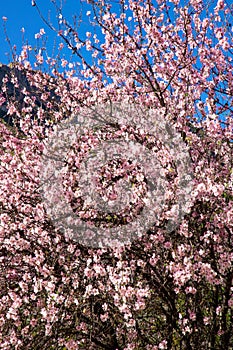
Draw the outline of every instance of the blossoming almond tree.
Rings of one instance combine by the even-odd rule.
[[[190,349],[233,349],[232,313],[233,303],[233,247],[232,240],[233,224],[232,109],[233,82],[232,69],[232,33],[231,29],[232,9],[222,0],[207,4],[198,0],[183,1],[123,1],[111,3],[104,0],[89,2],[90,30],[83,39],[76,28],[58,11],[58,27],[48,23],[73,52],[74,62],[61,61],[61,73],[53,69],[56,80],[49,75],[33,69],[27,55],[28,46],[23,49],[11,74],[4,77],[0,100],[9,115],[14,115],[17,128],[10,129],[6,123],[1,122],[0,175],[0,252],[1,265],[0,284],[0,349],[95,349],[123,350]],[[104,130],[87,130],[85,135],[71,146],[64,171],[64,188],[77,216],[81,208],[81,198],[75,195],[78,186],[75,176],[80,163],[90,147],[94,148],[101,138],[114,134],[136,141],[157,152],[168,182],[164,210],[144,234],[127,244],[111,247],[91,247],[71,239],[56,224],[46,211],[41,193],[41,162],[47,139],[56,129],[56,125],[73,115],[79,115],[84,108],[92,108],[97,104],[104,105],[110,101],[110,105],[115,103],[134,104],[139,108],[159,111],[166,123],[174,127],[188,148],[191,161],[192,185],[189,201],[189,209],[172,229],[168,230],[168,222],[173,213],[169,210],[177,199],[177,173],[174,164],[177,154],[167,155],[166,144],[158,143],[156,136],[143,132],[129,124],[127,118],[123,124],[106,122]],[[125,160],[106,164],[97,180],[97,187],[104,196],[109,182],[112,186],[129,169],[135,171],[130,178],[136,192],[142,197],[148,185],[137,167]],[[23,72],[44,103],[38,104],[34,95],[25,88],[21,92],[24,96],[24,105],[19,108],[17,99],[7,94],[9,81],[19,87],[14,69]],[[86,209],[86,218],[107,227],[122,224],[120,214],[114,224],[114,216],[92,216]],[[42,50],[36,58],[38,68],[46,59]],[[57,62],[47,57],[47,63],[50,67]],[[76,61],[81,63],[79,72],[74,70]],[[91,56],[91,60],[85,53],[85,49]]]

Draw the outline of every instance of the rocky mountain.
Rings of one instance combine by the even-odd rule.
[[[59,101],[59,99],[54,92],[55,88],[51,90],[52,89],[45,88],[45,91],[39,91],[37,87],[33,86],[28,80],[26,70],[24,69],[21,70],[14,65],[13,64],[7,65],[0,64],[0,96],[4,97],[6,100],[0,107],[0,118],[11,127],[19,127],[18,120],[17,116],[15,114],[11,115],[7,114],[7,101],[10,101],[16,104],[17,110],[21,111],[23,107],[27,106],[24,99],[26,95],[22,93],[22,89],[26,89],[29,97],[34,96],[35,100],[35,112],[38,107],[42,107],[45,111],[47,109],[46,105],[41,96],[43,92],[50,92],[51,99],[57,104]],[[17,78],[15,79],[19,84],[12,83],[12,78]],[[7,76],[8,82],[4,83],[4,80]],[[5,88],[3,91],[2,89],[5,84]],[[55,78],[53,83],[56,83]]]

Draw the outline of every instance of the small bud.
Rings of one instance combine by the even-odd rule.
[[[33,0],[31,2],[32,7],[33,6],[36,6],[36,2]]]

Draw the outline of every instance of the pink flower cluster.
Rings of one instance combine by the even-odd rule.
[[[117,350],[202,349],[233,349],[232,328],[233,289],[232,285],[233,247],[233,184],[232,149],[233,131],[232,104],[233,88],[231,14],[226,1],[220,0],[207,10],[203,0],[190,0],[185,7],[178,0],[164,1],[123,1],[121,11],[113,11],[116,5],[104,0],[100,2],[88,1],[90,25],[84,37],[61,16],[58,20],[57,34],[78,58],[76,63],[64,58],[56,63],[53,58],[53,75],[32,70],[29,55],[32,46],[24,46],[15,68],[25,74],[31,86],[41,98],[41,104],[37,104],[31,89],[23,89],[15,75],[3,77],[0,95],[0,103],[17,122],[13,128],[3,121],[0,125],[0,350],[49,349],[113,349]],[[183,165],[179,153],[170,155],[162,141],[159,145],[154,136],[135,130],[125,119],[124,126],[115,125],[96,132],[88,130],[70,149],[63,178],[64,196],[87,221],[96,222],[95,210],[84,212],[78,190],[77,176],[81,163],[90,150],[98,146],[104,137],[115,138],[124,137],[139,142],[143,139],[148,148],[155,150],[169,185],[164,190],[164,209],[147,232],[129,243],[109,248],[86,246],[69,238],[69,228],[64,232],[56,226],[43,205],[40,179],[42,156],[46,155],[45,140],[55,133],[56,125],[75,115],[82,115],[83,108],[93,108],[108,101],[118,103],[126,101],[139,107],[162,110],[167,126],[172,125],[189,150],[193,179],[183,179],[183,188],[192,180],[193,186],[185,214],[169,229],[176,206],[178,194],[182,198],[177,171],[173,161],[174,156]],[[106,199],[116,200],[116,179],[124,175],[134,184],[135,204],[139,203],[146,187],[143,171],[126,159],[109,162],[99,170],[96,180],[96,189]],[[9,83],[22,94],[24,103],[21,109],[15,97],[7,92]],[[36,58],[37,67],[46,64],[44,52],[38,51]],[[45,32],[42,28],[35,38],[42,38]],[[74,69],[77,62],[80,69],[75,76]],[[106,223],[108,217],[101,217],[102,223]],[[128,207],[130,214],[134,207]]]

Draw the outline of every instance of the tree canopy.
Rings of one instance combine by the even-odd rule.
[[[5,122],[1,122],[0,175],[0,255],[1,262],[0,281],[0,349],[55,349],[60,350],[87,349],[100,350],[217,349],[232,349],[233,268],[233,233],[232,100],[233,92],[231,6],[222,0],[207,3],[201,0],[179,1],[130,0],[116,2],[102,1],[85,1],[86,17],[79,20],[78,25],[65,17],[56,1],[57,25],[45,19],[46,24],[61,37],[60,52],[65,45],[70,49],[72,57],[49,57],[46,49],[37,51],[35,59],[29,60],[30,45],[24,46],[12,69],[3,67],[0,97],[1,109]],[[124,232],[124,228],[143,214],[143,209],[155,189],[159,199],[153,202],[155,221],[139,235],[123,244],[96,246],[91,235],[88,244],[76,237],[80,228],[66,224],[61,227],[63,212],[59,212],[61,200],[54,167],[58,161],[64,199],[72,212],[85,224],[85,234],[97,232]],[[80,186],[78,175],[84,171],[82,165],[90,154],[93,158],[94,186],[82,186],[87,197],[94,187],[103,200],[114,201],[119,193],[118,182],[128,181],[132,196],[123,209],[114,212],[97,210],[100,201],[86,202]],[[72,142],[65,132],[76,118],[84,126],[82,132]],[[140,164],[140,156],[134,158],[132,142],[148,151],[150,158]],[[45,169],[43,156],[52,158],[47,169],[53,180],[43,183],[41,174]],[[95,149],[107,153],[105,164],[95,162]],[[81,38],[79,27],[89,17],[89,31]],[[156,186],[151,185],[146,171],[157,179]],[[128,199],[126,189],[122,187],[121,202]],[[45,201],[51,199],[53,210],[51,216]],[[120,138],[126,143],[125,154],[121,153]],[[143,218],[138,224],[143,230],[147,217]],[[35,0],[33,6],[42,14]],[[191,176],[183,180],[185,172]],[[47,192],[40,191],[44,184]],[[45,33],[41,30],[39,40]],[[9,115],[11,128],[7,124]],[[112,148],[106,145],[111,141]]]

